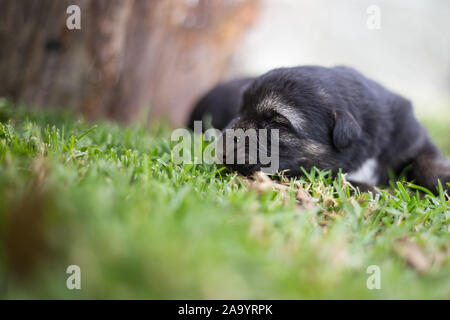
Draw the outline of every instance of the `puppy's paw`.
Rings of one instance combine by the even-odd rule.
[[[436,193],[439,191],[438,184],[439,186],[438,179],[439,180],[444,190],[448,193],[450,192],[450,187],[446,184],[450,182],[450,163],[439,151],[436,147],[432,146],[431,149],[421,153],[417,157],[413,162],[412,171],[408,177],[415,183],[428,189]]]
[[[450,195],[450,187],[446,184],[450,184],[450,173],[446,174],[441,172],[445,170],[435,171],[437,172],[432,172],[432,174],[428,177],[426,179],[422,179],[423,181],[422,185],[426,187],[435,193],[439,193],[439,183],[441,184],[444,191],[445,192]]]

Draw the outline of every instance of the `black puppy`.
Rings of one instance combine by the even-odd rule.
[[[398,173],[410,166],[409,179],[431,190],[436,190],[439,178],[445,190],[449,189],[445,184],[450,181],[450,164],[430,140],[425,130],[414,117],[410,101],[388,90],[354,70],[346,67],[327,68],[315,66],[276,69],[256,78],[244,92],[240,111],[231,125],[231,129],[279,129],[279,171],[286,170],[288,175],[297,176],[301,174],[300,166],[308,170],[314,166],[320,169],[332,170],[333,174],[342,169],[343,173],[348,173],[347,178],[363,190],[372,190],[371,185],[384,184],[388,181],[388,170]],[[260,169],[262,165],[258,164],[231,164],[232,168],[245,175],[249,175]]]
[[[242,78],[219,84],[211,90],[197,102],[192,112],[188,121],[188,127],[194,130],[194,121],[203,121],[202,130],[206,130],[207,125],[212,125],[215,129],[223,130],[237,114],[241,105],[242,95],[244,91],[250,84],[254,78]],[[211,123],[203,123],[206,121],[211,121]]]

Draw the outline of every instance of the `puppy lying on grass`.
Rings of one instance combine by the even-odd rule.
[[[387,183],[390,169],[397,174],[406,171],[408,179],[428,189],[436,191],[439,179],[446,192],[450,188],[445,184],[450,182],[450,163],[430,140],[426,131],[414,117],[411,104],[408,100],[388,90],[376,82],[365,77],[353,69],[345,67],[329,68],[314,66],[275,69],[257,78],[237,80],[220,85],[207,94],[194,109],[189,123],[191,127],[194,120],[201,120],[206,114],[210,114],[213,126],[222,130],[228,122],[231,129],[279,129],[279,171],[287,170],[289,176],[302,175],[301,166],[308,171],[313,167],[338,173],[340,169],[347,174],[348,180],[363,191],[373,190],[372,186]],[[234,164],[229,165],[235,170],[245,175],[250,175],[261,168],[260,164]]]

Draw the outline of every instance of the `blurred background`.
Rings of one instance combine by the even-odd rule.
[[[172,125],[182,127],[193,105],[200,96],[220,81],[246,75],[258,75],[277,67],[313,64],[328,66],[343,64],[353,67],[413,101],[417,113],[438,115],[450,113],[450,30],[449,26],[450,2],[445,0],[397,0],[393,1],[361,0],[334,1],[330,0],[165,0],[138,1],[130,0],[84,0],[58,1],[52,0],[32,1],[2,0],[0,16],[0,76],[2,83],[0,94],[36,108],[48,107],[74,109],[93,119],[104,117],[124,122],[132,122],[145,116],[150,121],[168,118]],[[73,3],[81,8],[81,30],[69,30],[66,25],[67,15],[66,10]]]
[[[353,67],[412,100],[418,109],[431,108],[450,110],[450,1],[441,0],[424,1],[416,0],[400,0],[390,1],[356,0],[334,1],[330,0],[308,1],[286,0],[264,0],[262,4],[261,12],[259,18],[245,36],[244,40],[234,56],[230,71],[231,76],[242,73],[259,74],[275,67],[311,64],[330,66],[342,64]],[[379,9],[379,29],[370,27],[371,20],[374,16],[373,5]]]

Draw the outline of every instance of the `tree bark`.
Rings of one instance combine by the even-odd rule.
[[[173,125],[181,125],[185,120],[195,99],[220,79],[241,34],[254,19],[257,9],[257,0],[0,0],[0,94],[36,108],[52,107],[67,108],[83,112],[89,118],[108,117],[124,122],[136,120],[150,107],[150,115],[158,118],[167,115]],[[67,6],[77,4],[81,9],[81,30],[69,30],[66,25]]]

